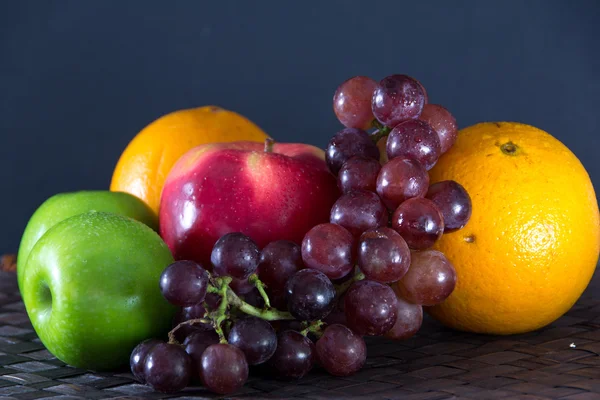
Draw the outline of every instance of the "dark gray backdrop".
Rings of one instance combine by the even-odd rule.
[[[162,114],[181,108],[214,104],[243,113],[280,141],[301,141],[323,146],[339,126],[331,110],[331,96],[340,81],[360,73],[379,79],[391,73],[408,73],[424,82],[432,102],[445,105],[454,113],[461,127],[488,120],[514,120],[538,126],[559,138],[580,158],[596,184],[600,183],[600,163],[597,156],[600,103],[600,1],[585,1],[375,1],[155,1],[43,1],[0,1],[0,252],[15,252],[28,217],[42,201],[56,192],[107,188],[115,163],[126,144],[144,126]]]

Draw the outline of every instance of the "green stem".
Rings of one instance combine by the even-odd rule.
[[[221,278],[216,278],[219,285],[219,289],[218,291],[221,297],[221,301],[217,309],[213,314],[211,312],[214,323],[213,323],[215,330],[219,337],[220,343],[227,343],[221,324],[227,319],[227,309],[229,304],[228,297],[228,292],[230,291],[229,284],[232,279],[228,277]]]
[[[380,139],[384,137],[388,136],[391,130],[390,128],[386,126],[382,126],[377,132],[371,135],[371,139],[376,145]]]
[[[339,285],[336,285],[335,290],[336,288],[336,297],[340,297],[354,282],[359,281],[365,279],[365,275],[357,269],[357,273],[350,279],[344,282]]]
[[[265,290],[265,286],[263,282],[261,281],[256,273],[254,273],[248,278],[250,283],[252,283],[258,290],[265,304],[265,309],[271,308],[270,300]]]
[[[258,308],[251,305],[247,303],[238,297],[232,289],[228,288],[227,293],[229,300],[230,304],[246,314],[260,318],[268,321],[281,320],[292,320],[295,318],[288,312],[284,312],[273,308],[263,309]]]
[[[318,337],[322,336],[323,332],[322,333],[322,328],[325,323],[319,320],[318,320],[311,323],[304,329],[300,332],[303,336],[307,336],[310,333],[312,333],[318,336]]]

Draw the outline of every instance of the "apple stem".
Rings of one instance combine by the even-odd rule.
[[[264,152],[267,153],[272,153],[275,142],[275,140],[271,138],[266,138],[264,144]]]
[[[348,289],[354,282],[359,281],[365,279],[365,275],[357,268],[356,271],[357,271],[354,276],[350,279],[340,284],[335,286],[336,292],[336,297],[340,298],[339,297],[348,290]]]
[[[300,332],[303,336],[307,336],[310,333],[312,333],[318,336],[318,337],[322,336],[323,332],[322,326],[326,324],[320,320],[318,320],[311,323],[304,329]]]
[[[248,279],[250,283],[251,283],[256,287],[260,294],[265,304],[265,309],[267,309],[271,308],[270,300],[265,290],[266,285],[261,281],[256,273],[253,273]]]
[[[192,325],[198,323],[207,324],[211,324],[211,320],[203,318],[199,318],[197,319],[193,319],[185,321],[184,321],[180,323],[168,333],[168,343],[171,344],[180,344],[175,337],[175,334],[177,330],[186,325]]]

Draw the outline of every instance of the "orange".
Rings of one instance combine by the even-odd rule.
[[[122,154],[113,173],[110,190],[127,192],[138,197],[147,203],[158,214],[161,192],[167,175],[177,160],[186,152],[192,148],[206,143],[244,141],[263,141],[269,136],[252,122],[237,113],[213,106],[206,106],[197,108],[180,110],[164,115],[147,126],[130,142]]]
[[[546,132],[526,124],[502,122],[498,123],[482,123],[460,130],[455,146],[442,156],[430,174],[432,183],[444,180],[455,180],[465,187],[472,199],[472,217],[463,229],[443,236],[434,247],[445,254],[457,269],[457,285],[450,297],[440,304],[429,309],[430,314],[447,326],[460,330],[492,334],[516,334],[538,329],[554,321],[572,307],[587,286],[594,272],[599,255],[600,237],[599,211],[594,189],[586,171],[578,159],[566,146]]]

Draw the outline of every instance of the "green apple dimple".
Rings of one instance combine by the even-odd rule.
[[[174,261],[168,248],[158,235],[144,224],[129,218],[110,213],[90,212],[68,218],[49,229],[34,246],[26,263],[22,291],[26,309],[38,336],[51,353],[64,362],[77,367],[100,370],[114,368],[127,363],[131,350],[141,341],[148,338],[164,336],[170,327],[175,309],[163,298],[158,285],[160,275],[166,266]]]
[[[101,190],[81,191],[57,194],[47,199],[33,214],[27,224],[20,243],[17,259],[17,270],[19,286],[21,288],[22,272],[30,252],[36,243],[51,227],[65,219],[85,212],[94,211],[115,213],[133,218],[147,225],[154,230],[158,231],[158,219],[155,213],[143,201],[128,193]]]

